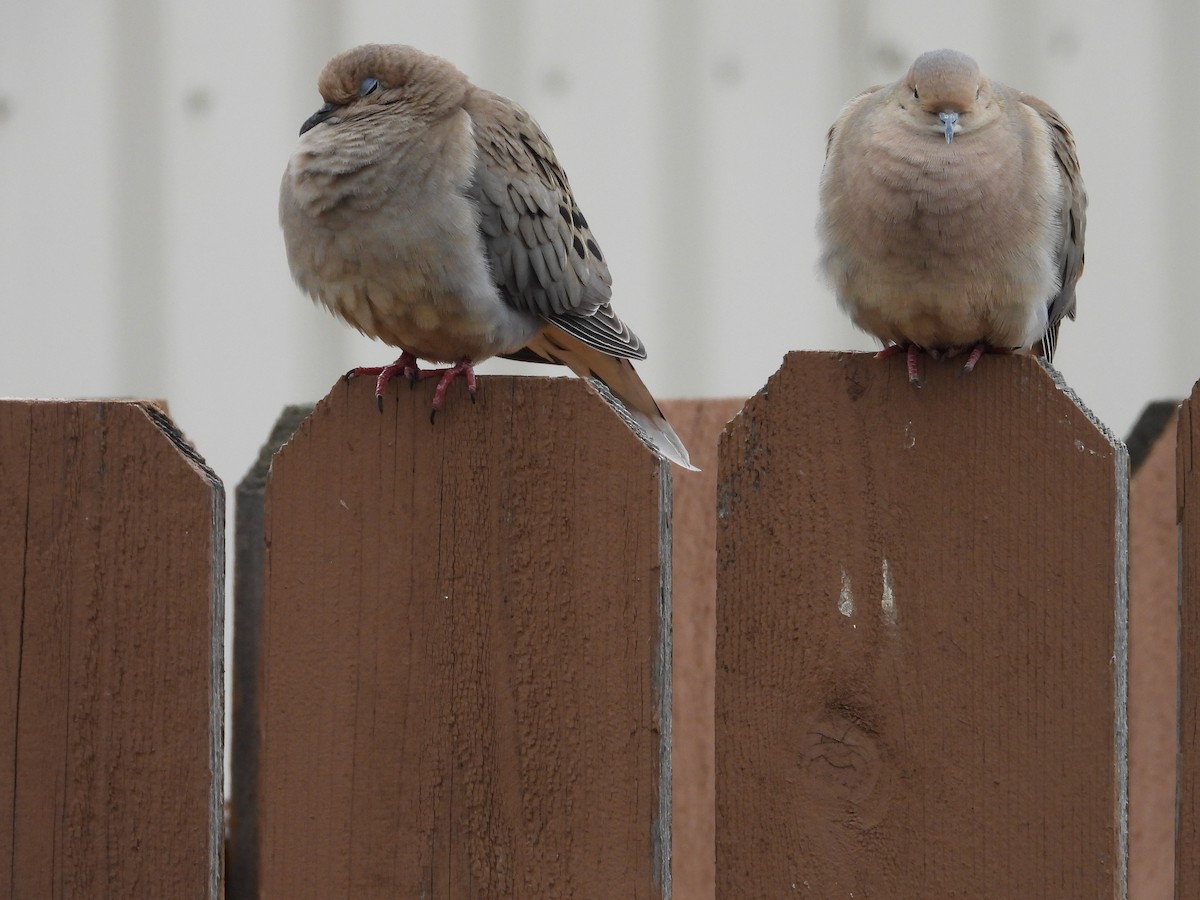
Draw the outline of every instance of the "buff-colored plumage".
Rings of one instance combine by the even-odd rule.
[[[1075,286],[1083,270],[1086,199],[1072,134],[1058,114],[1040,99],[986,79],[972,59],[954,50],[940,50],[921,55],[906,75],[893,84],[871,88],[849,102],[829,132],[826,161],[821,181],[819,233],[823,246],[822,269],[854,323],[887,345],[937,351],[986,349],[1035,351],[1052,358],[1062,318],[1075,316]]]
[[[415,357],[467,366],[496,355],[564,364],[589,381],[630,427],[660,456],[690,469],[687,452],[629,361],[646,357],[642,343],[612,310],[609,269],[545,136],[529,114],[512,101],[475,86],[453,64],[405,45],[366,45],[342,53],[325,65],[318,82],[325,105],[305,123],[281,186],[280,217],[292,276],[307,293],[365,334],[401,349],[415,373]]]

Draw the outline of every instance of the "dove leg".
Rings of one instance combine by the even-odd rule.
[[[966,374],[972,371],[985,353],[1004,354],[1010,354],[1013,352],[1006,348],[997,348],[981,343],[972,347],[966,362],[960,374]]]
[[[906,352],[906,369],[910,383],[916,387],[921,387],[918,361],[921,348],[914,344],[892,344],[876,353],[875,358],[884,359],[902,352]],[[988,353],[999,354],[1011,354],[1012,350],[1005,348],[999,348],[980,343],[969,347],[969,354],[960,374],[967,374],[973,370],[983,355]],[[948,358],[953,358],[968,350],[968,346],[948,348],[943,354]],[[941,356],[942,352],[932,348],[929,352],[935,360]]]
[[[900,344],[891,344],[875,353],[874,359],[886,359],[897,354],[905,349],[905,346]]]
[[[876,359],[885,359],[904,351],[906,355],[906,369],[909,382],[916,387],[921,387],[918,361],[921,348],[914,344],[892,344],[874,354]]]
[[[909,383],[916,387],[921,387],[921,382],[918,363],[920,350],[914,343],[907,346],[906,359],[906,367]]]
[[[434,392],[430,417],[431,424],[435,419],[436,413],[443,408],[447,391],[454,379],[460,376],[465,377],[468,393],[473,403],[477,392],[477,380],[472,361],[465,358],[455,365],[444,369],[430,370],[421,373],[421,378],[440,376]]]

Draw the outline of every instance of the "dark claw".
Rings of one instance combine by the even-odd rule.
[[[382,394],[376,394],[377,406],[378,410],[382,415],[384,408],[384,398]]]
[[[435,425],[435,421],[437,410],[436,408],[431,409],[429,418],[431,425]]]

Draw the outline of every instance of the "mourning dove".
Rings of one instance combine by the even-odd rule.
[[[870,88],[847,103],[829,132],[820,192],[819,234],[824,248],[820,265],[854,324],[884,342],[884,355],[907,349],[909,378],[918,386],[917,353],[970,352],[964,371],[970,371],[985,351],[1031,350],[1051,360],[1063,316],[1075,318],[1075,286],[1083,270],[1086,199],[1072,133],[1058,114],[1042,100],[987,79],[972,58],[951,49],[923,53],[899,82]]]
[[[380,403],[387,383],[397,373],[415,379],[439,375],[431,416],[442,407],[447,388],[456,376],[464,376],[472,398],[476,388],[473,364],[494,356],[562,364],[586,380],[655,453],[685,468],[693,468],[683,445],[629,361],[646,357],[642,342],[612,310],[610,272],[546,137],[526,111],[510,100],[477,87],[450,62],[407,46],[365,45],[341,53],[326,64],[317,82],[325,104],[301,126],[299,143],[289,162],[281,185],[280,216],[291,273],[303,290],[361,332],[404,351],[393,365],[348,373],[377,375],[376,393]],[[421,372],[416,358],[451,364],[449,368]]]

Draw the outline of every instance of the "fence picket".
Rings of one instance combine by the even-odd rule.
[[[431,383],[390,391],[383,416],[376,412],[368,378],[337,385],[273,458],[265,499],[263,586],[257,678],[258,888],[264,897],[415,896],[659,897],[669,895],[669,474],[576,379],[484,378],[475,406],[455,389],[435,426],[428,422]]]
[[[1167,900],[1174,896],[1174,820],[1176,785],[1178,682],[1178,540],[1176,474],[1177,402],[1150,404],[1126,441],[1131,459],[1129,544],[1130,552],[1129,585],[1129,895],[1137,900]]]
[[[715,792],[713,757],[713,715],[715,663],[716,524],[717,440],[726,423],[742,408],[744,398],[664,401],[663,408],[701,471],[673,477],[672,524],[673,673],[672,712],[673,808],[672,885],[677,896],[689,900],[712,900],[714,888],[714,836]]]
[[[1026,898],[1124,896],[1125,879],[1125,646],[1127,461],[1124,446],[1103,431],[1036,360],[1023,357],[987,357],[971,376],[959,379],[957,362],[924,361],[924,388],[909,386],[901,357],[879,362],[864,354],[793,353],[723,435],[719,473],[716,722],[718,896],[976,896]]]
[[[5,896],[218,898],[220,890],[223,697],[223,495],[222,486],[157,407],[146,402],[0,400],[0,664],[5,683],[3,719],[12,731],[0,744],[0,791],[6,812],[0,819],[0,851],[11,863]]]
[[[314,409],[312,404],[285,407],[253,465],[237,487],[235,517],[234,624],[230,751],[230,811],[226,881],[228,898],[259,898],[258,883],[259,842],[258,837],[258,664],[261,641],[261,604],[265,566],[264,521],[266,484],[272,457]]]

